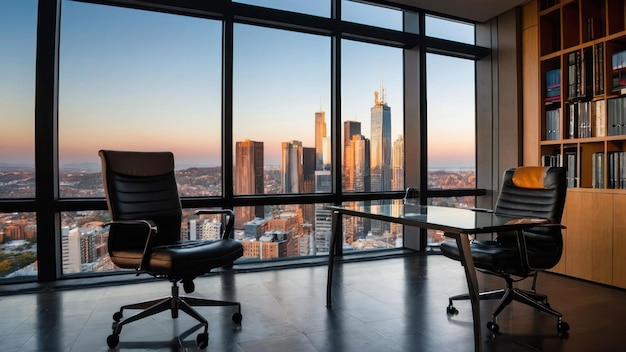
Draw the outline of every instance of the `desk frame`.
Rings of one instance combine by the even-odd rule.
[[[445,236],[455,240],[460,251],[460,260],[465,272],[472,309],[475,351],[480,352],[482,348],[480,309],[480,302],[477,276],[470,249],[469,234],[496,232],[503,230],[513,230],[518,232],[518,238],[523,238],[522,230],[535,226],[535,224],[515,222],[508,225],[499,225],[487,227],[467,229],[447,226],[439,224],[433,224],[408,218],[375,214],[353,210],[339,206],[329,206],[325,208],[332,210],[332,232],[328,262],[326,302],[327,308],[332,308],[332,284],[335,255],[342,256],[341,241],[337,240],[343,237],[342,215],[347,215],[397,223],[409,226],[443,231]]]

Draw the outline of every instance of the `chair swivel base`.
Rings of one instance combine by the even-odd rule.
[[[511,283],[507,283],[508,288],[493,291],[481,292],[479,296],[480,300],[484,300],[499,299],[500,301],[492,316],[492,320],[487,323],[487,328],[494,333],[499,333],[499,326],[497,323],[497,317],[507,305],[513,301],[517,301],[530,306],[534,308],[557,317],[557,331],[560,337],[567,337],[569,329],[569,324],[563,321],[561,313],[556,311],[551,308],[547,301],[547,296],[536,292],[513,288]],[[453,296],[449,298],[449,304],[447,308],[447,313],[451,315],[458,314],[458,310],[453,306],[453,300],[470,300],[469,294],[463,294],[461,295]]]
[[[208,321],[203,317],[192,307],[197,306],[237,306],[237,312],[232,315],[233,322],[240,325],[242,320],[241,308],[241,304],[237,302],[221,301],[182,296],[179,295],[179,289],[177,283],[173,281],[172,290],[172,295],[168,297],[131,304],[122,306],[118,312],[114,313],[112,327],[113,333],[107,337],[107,345],[111,348],[115,348],[119,342],[119,335],[124,325],[156,314],[170,309],[173,320],[178,318],[178,311],[181,310],[201,323],[204,327],[204,331],[197,336],[196,341],[199,347],[204,350],[208,345]],[[143,310],[123,320],[123,309],[141,309]]]

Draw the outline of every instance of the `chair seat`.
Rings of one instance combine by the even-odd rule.
[[[525,276],[532,272],[523,266],[518,248],[514,246],[504,245],[496,241],[491,241],[475,240],[470,243],[470,248],[475,267],[496,272],[501,272],[517,276]],[[545,244],[528,245],[529,258],[533,267],[538,269],[549,268],[554,265],[554,249],[552,244]],[[456,260],[460,260],[460,253],[455,241],[444,241],[441,245],[441,251],[444,256]]]
[[[156,246],[152,248],[149,264],[149,271],[157,274],[174,275],[188,275],[191,273],[197,273],[199,274],[207,272],[214,268],[232,264],[238,258],[242,256],[243,250],[241,243],[235,240],[230,239],[228,240],[191,240],[179,241],[166,245]],[[122,268],[134,269],[140,266],[142,256],[142,252],[137,250],[119,250],[111,252],[111,256],[115,259],[115,264]]]

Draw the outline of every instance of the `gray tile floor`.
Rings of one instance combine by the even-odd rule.
[[[197,279],[195,296],[239,300],[242,304],[243,323],[239,327],[231,321],[232,308],[197,308],[209,321],[210,341],[206,351],[343,351],[473,351],[473,341],[470,302],[458,302],[459,316],[446,315],[447,297],[467,291],[461,265],[438,255],[417,254],[398,258],[344,263],[336,266],[333,310],[325,309],[326,266],[317,266],[212,275]],[[111,332],[112,315],[121,305],[167,295],[170,289],[168,282],[144,282],[136,284],[112,284],[108,286],[77,289],[47,290],[35,293],[3,294],[0,298],[0,351],[107,351],[106,338]],[[482,345],[484,351],[623,351],[626,341],[624,317],[626,313],[626,291],[546,273],[539,278],[538,289],[549,295],[552,307],[562,312],[571,327],[569,338],[558,338],[555,318],[515,303],[504,311],[498,320],[502,333],[496,337],[484,327]],[[167,311],[123,327],[117,351],[198,351],[195,340],[199,330],[194,320],[183,313],[174,321]],[[482,289],[499,288],[499,279],[479,275]],[[486,302],[481,305],[483,323],[488,321],[495,302]]]

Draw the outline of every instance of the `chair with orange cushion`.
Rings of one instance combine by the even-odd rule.
[[[481,272],[502,277],[506,282],[506,288],[494,291],[480,293],[480,299],[500,299],[499,303],[487,325],[488,330],[498,332],[497,316],[511,301],[518,301],[557,317],[557,330],[559,335],[566,336],[570,326],[562,320],[562,315],[549,306],[546,295],[537,293],[535,289],[538,272],[554,267],[560,260],[563,248],[562,228],[560,224],[567,190],[565,169],[559,167],[518,167],[504,171],[502,186],[493,212],[497,215],[512,216],[530,221],[547,222],[522,232],[499,232],[494,241],[473,240],[470,245],[471,253],[476,269]],[[460,261],[459,250],[454,241],[444,241],[441,246],[442,255]],[[452,305],[455,300],[469,299],[468,293],[449,298],[448,314],[457,314],[458,310]],[[533,278],[531,291],[513,287],[513,284],[527,278]]]

